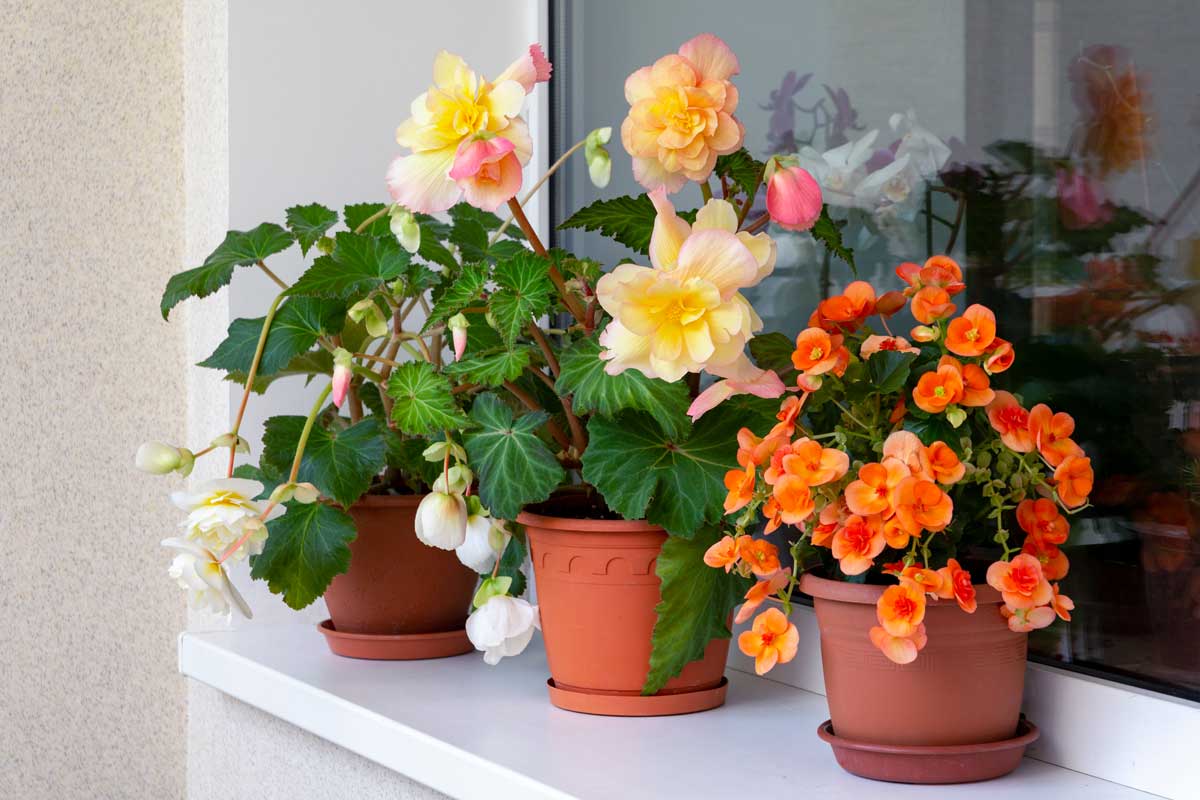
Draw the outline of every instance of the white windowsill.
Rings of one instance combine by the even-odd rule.
[[[814,731],[828,715],[823,696],[730,668],[727,705],[714,711],[680,717],[624,719],[575,714],[552,707],[546,695],[547,670],[539,636],[522,656],[488,668],[476,654],[441,660],[405,662],[356,661],[333,656],[316,630],[306,624],[181,635],[179,645],[180,672],[455,798],[479,798],[699,798],[820,796],[825,800],[886,796],[891,800],[955,798],[1005,800],[1035,792],[1042,796],[1096,800],[1139,800],[1155,796],[1030,758],[1011,776],[985,783],[945,787],[928,787],[873,783],[844,773]]]

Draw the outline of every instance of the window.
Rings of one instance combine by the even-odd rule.
[[[738,25],[727,3],[693,0],[686,7],[633,0],[552,3],[557,84],[552,117],[556,152],[600,125],[619,127],[627,108],[620,89],[627,74],[712,26],[741,56],[739,117],[746,126],[746,145],[758,156],[811,148],[814,156],[846,143],[861,142],[862,156],[847,173],[834,213],[855,249],[860,277],[887,284],[896,263],[948,251],[967,269],[968,300],[992,306],[1018,355],[1005,383],[1026,399],[1071,411],[1098,474],[1093,507],[1074,519],[1065,590],[1078,602],[1073,624],[1054,626],[1031,639],[1031,657],[1200,700],[1200,394],[1200,323],[1200,93],[1192,80],[1195,31],[1200,30],[1200,4],[1177,2],[1140,5],[1110,0],[1036,0],[1030,3],[824,1],[743,0]],[[777,270],[752,299],[771,329],[796,334],[819,299],[853,279],[843,263],[823,261],[808,236],[775,230],[780,252]],[[555,181],[552,208],[557,219],[595,196],[580,161]],[[562,245],[615,265],[626,253],[595,234],[560,233]],[[637,193],[627,155],[615,140],[613,179],[603,196]],[[927,163],[896,165],[892,144],[905,134],[925,138]]]

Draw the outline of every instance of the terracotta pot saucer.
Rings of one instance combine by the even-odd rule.
[[[722,676],[720,683],[714,687],[690,691],[664,692],[649,696],[633,693],[596,690],[557,686],[552,678],[547,681],[550,699],[556,707],[569,711],[599,715],[630,717],[664,716],[693,713],[712,709],[724,705],[728,680]]]
[[[862,777],[883,781],[922,784],[965,783],[993,779],[1009,773],[1018,768],[1027,746],[1039,738],[1040,730],[1022,716],[1014,737],[1000,741],[977,744],[946,746],[916,746],[877,744],[841,738],[834,734],[831,721],[822,722],[817,731],[818,736],[831,745],[838,763],[847,771]]]
[[[317,625],[318,630],[324,635],[332,652],[340,656],[363,659],[384,660],[414,660],[440,658],[460,655],[473,651],[474,647],[468,638],[465,629],[431,633],[389,635],[340,632],[334,628],[331,620],[327,619]]]

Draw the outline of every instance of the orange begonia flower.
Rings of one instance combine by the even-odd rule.
[[[791,568],[784,568],[762,580],[755,583],[745,594],[745,600],[734,619],[735,624],[741,624],[751,617],[756,609],[771,595],[776,593],[788,585],[791,578]]]
[[[925,593],[913,583],[892,586],[886,589],[876,604],[877,618],[880,624],[889,635],[897,637],[910,637],[923,622],[926,609]]]
[[[841,570],[847,575],[858,575],[868,570],[873,565],[875,557],[879,555],[886,545],[882,532],[881,520],[878,515],[862,516],[855,514],[849,517],[833,536],[832,545],[832,555],[838,559]]]
[[[1001,609],[1001,613],[1007,620],[1010,630],[1019,633],[1027,633],[1033,630],[1048,627],[1055,620],[1055,612],[1050,606],[1040,606],[1031,608],[1014,609],[1004,605]]]
[[[775,545],[763,539],[757,539],[747,535],[738,538],[738,554],[740,558],[756,576],[766,577],[776,572],[780,567],[777,549]]]
[[[737,440],[739,447],[737,454],[737,461],[739,465],[744,467],[750,465],[761,466],[768,461],[776,448],[786,441],[786,436],[776,436],[758,437],[748,428],[743,428],[737,433]]]
[[[954,597],[961,609],[968,613],[974,613],[977,607],[976,592],[969,572],[961,568],[959,562],[953,558],[949,558],[946,566],[939,570],[943,580],[942,587],[939,597],[947,598]]]
[[[922,530],[937,532],[945,529],[950,523],[953,512],[953,501],[935,482],[912,476],[900,482],[895,491],[895,511],[902,527],[913,536],[919,535]]]
[[[811,536],[811,543],[815,546],[829,547],[835,533],[844,523],[852,513],[846,505],[844,497],[840,497],[836,502],[828,503],[820,512],[818,522],[814,527]]]
[[[1070,597],[1060,593],[1058,583],[1052,585],[1053,598],[1050,605],[1061,620],[1068,621],[1072,620],[1070,612],[1076,607],[1073,601]]]
[[[865,360],[875,353],[882,351],[889,351],[906,353],[919,354],[920,350],[912,346],[907,339],[900,337],[876,335],[869,335],[863,342],[860,348],[860,358]]]
[[[806,391],[802,396],[790,395],[783,400],[776,416],[778,422],[768,434],[768,438],[781,437],[789,438],[794,434],[795,422],[799,417],[808,394]]]
[[[938,571],[918,565],[913,565],[904,568],[899,577],[901,584],[910,583],[929,595],[937,597],[942,593],[944,580],[942,574]]]
[[[1019,503],[1016,510],[1017,523],[1030,536],[1036,536],[1051,544],[1061,544],[1067,541],[1069,533],[1069,524],[1053,501],[1045,498],[1027,499]]]
[[[882,452],[884,459],[891,457],[899,460],[906,465],[912,474],[929,479],[934,479],[928,450],[916,435],[909,431],[900,430],[890,434],[884,443]]]
[[[1059,499],[1069,508],[1076,508],[1085,504],[1093,488],[1094,480],[1094,474],[1089,457],[1072,455],[1066,457],[1056,469],[1054,474],[1055,486]]]
[[[918,286],[919,274],[922,266],[911,262],[903,262],[895,268],[895,274],[899,277],[912,289]]]
[[[784,474],[776,482],[773,488],[772,498],[776,504],[777,512],[781,522],[792,525],[800,524],[809,518],[815,510],[814,499],[808,484],[799,476]]]
[[[726,572],[730,572],[739,559],[739,550],[737,542],[732,536],[727,535],[707,549],[703,558],[705,564],[714,568],[724,568]]]
[[[891,661],[901,665],[910,663],[915,660],[920,650],[924,648],[928,640],[925,626],[922,624],[917,626],[912,635],[905,637],[897,637],[890,634],[881,626],[872,627],[869,632],[869,637],[872,643]]]
[[[724,484],[728,492],[724,503],[725,514],[731,514],[746,506],[753,499],[756,481],[756,470],[754,464],[747,464],[744,470],[729,470],[724,477]]]
[[[947,290],[949,294],[954,295],[966,289],[961,268],[955,260],[945,255],[935,255],[928,258],[922,267],[919,277],[922,284],[938,286]]]
[[[996,334],[996,324],[994,312],[979,304],[973,304],[966,309],[961,316],[951,321],[946,329],[946,346],[951,352],[964,357],[976,357],[984,354],[994,341]]]
[[[834,332],[841,330],[851,332],[857,329],[867,318],[875,313],[876,294],[873,287],[865,281],[855,281],[848,285],[843,293],[821,301],[809,321],[809,325],[819,327]]]
[[[858,479],[850,483],[843,492],[848,507],[853,513],[865,516],[873,514],[890,515],[893,511],[892,494],[901,481],[910,476],[909,468],[897,458],[885,458],[882,463],[868,463],[859,469]]]
[[[1042,571],[1041,565],[1037,559],[1027,554],[1019,554],[1009,562],[1001,561],[994,562],[987,571],[987,583],[1002,594],[1005,604],[1011,609],[1028,609],[1047,604],[1052,599],[1052,590]]]
[[[1069,561],[1067,557],[1058,546],[1036,535],[1030,535],[1025,540],[1022,547],[1022,553],[1030,555],[1037,559],[1041,565],[1044,576],[1050,581],[1055,581],[1066,577],[1069,569]]]
[[[811,488],[839,479],[845,475],[849,467],[849,455],[843,451],[831,448],[823,448],[819,442],[806,438],[802,438],[792,443],[790,453],[781,458],[781,464],[785,473],[799,477]]]
[[[994,400],[995,393],[990,387],[990,380],[986,372],[976,364],[965,364],[963,368],[964,395],[961,404],[966,407],[985,407]]]
[[[898,549],[902,549],[908,546],[911,536],[907,530],[905,530],[900,520],[897,516],[894,515],[884,520],[883,525],[883,535],[888,546]]]
[[[994,400],[986,407],[990,424],[1000,435],[1002,441],[1011,451],[1022,453],[1031,452],[1035,446],[1034,438],[1029,428],[1030,413],[1022,408],[1014,395],[1006,391],[996,391]]]
[[[783,522],[779,505],[774,497],[769,497],[763,506],[762,511],[764,517],[767,521],[764,530],[765,534],[770,534],[781,526]]]
[[[958,403],[963,399],[964,387],[960,362],[949,356],[944,356],[939,362],[936,370],[927,372],[922,375],[912,393],[913,399],[917,406],[928,413],[935,414],[944,412],[948,406]]]
[[[1041,456],[1050,467],[1058,467],[1068,456],[1083,456],[1083,451],[1071,438],[1075,424],[1072,416],[1064,412],[1053,413],[1046,404],[1038,404],[1029,411],[1029,430]]]
[[[821,375],[835,368],[838,358],[838,350],[842,345],[842,336],[835,334],[833,335],[819,328],[811,327],[801,331],[796,340],[796,349],[792,354],[791,359],[795,368],[809,375]]]
[[[996,336],[987,352],[983,367],[988,374],[996,374],[1004,372],[1011,367],[1015,359],[1015,352],[1011,343]]]
[[[939,483],[946,485],[951,485],[958,482],[965,474],[965,467],[953,449],[941,441],[935,441],[927,450],[933,478]]]
[[[888,418],[889,423],[894,425],[902,421],[906,415],[907,409],[905,400],[901,395],[898,399]]]
[[[798,647],[799,635],[797,629],[779,609],[770,608],[755,618],[751,630],[739,634],[738,645],[742,653],[755,659],[755,670],[758,675],[763,675],[779,663],[787,663],[795,657]]]
[[[930,325],[939,320],[952,316],[957,309],[956,305],[951,301],[949,293],[944,289],[934,286],[928,286],[917,291],[911,302],[910,308],[914,318],[924,325]]]

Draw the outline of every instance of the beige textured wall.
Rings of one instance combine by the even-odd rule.
[[[185,425],[183,326],[164,324],[155,309],[166,278],[181,267],[183,240],[181,1],[0,0],[0,368],[4,373],[0,406],[0,798],[38,799],[182,797],[184,782],[185,681],[175,673],[175,635],[185,625],[183,600],[164,575],[168,560],[156,544],[177,522],[163,494],[166,485],[134,471],[131,458],[139,441],[149,435],[181,442]]]

